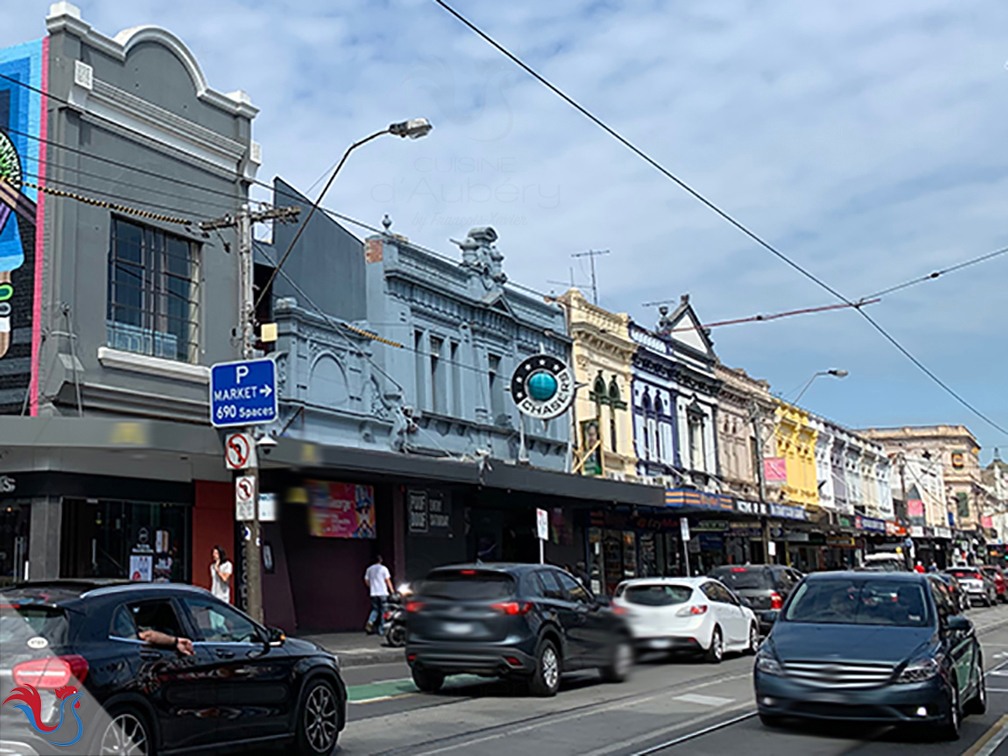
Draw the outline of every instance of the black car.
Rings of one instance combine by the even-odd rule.
[[[726,585],[760,616],[761,611],[779,609],[803,576],[801,572],[782,565],[747,565],[729,565],[718,567],[711,571],[710,576]],[[760,619],[760,632],[763,636],[771,630],[769,624]]]
[[[756,701],[761,721],[774,726],[787,717],[927,724],[937,728],[950,740],[958,737],[962,714],[985,712],[987,699],[980,645],[971,622],[957,612],[947,585],[935,576],[912,573],[817,573],[804,578],[780,612],[770,635],[757,656],[754,674]]]
[[[947,573],[935,572],[929,574],[943,581],[949,588],[952,595],[953,604],[957,609],[956,614],[962,614],[971,607],[971,601],[969,596],[955,577]]]
[[[145,754],[204,750],[223,744],[253,747],[289,743],[305,754],[329,754],[346,722],[347,695],[336,657],[311,643],[285,637],[281,631],[264,627],[201,588],[177,584],[153,584],[90,580],[25,583],[0,592],[0,702],[0,753],[33,753]],[[184,647],[154,646],[138,637],[147,629],[192,641],[192,655]],[[60,723],[54,731],[41,733],[29,724],[33,708],[44,729]]]
[[[467,673],[524,680],[533,694],[550,697],[558,691],[562,672],[598,667],[606,681],[622,681],[628,673],[633,657],[629,627],[605,600],[596,599],[584,586],[566,571],[545,565],[515,564],[469,564],[433,569],[408,604],[406,657],[416,686],[425,692],[437,692],[448,674]]]

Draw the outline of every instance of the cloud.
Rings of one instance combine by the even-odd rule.
[[[457,0],[459,10],[678,175],[847,295],[855,297],[1007,244],[1002,200],[1008,190],[1004,127],[1008,120],[1008,57],[1003,36],[1008,6],[996,0],[951,4],[937,0],[894,0],[890,2],[717,0],[708,3],[624,2],[479,3]],[[586,278],[569,255],[593,247],[613,250],[598,263],[603,304],[647,322],[655,316],[639,304],[688,292],[703,318],[710,320],[831,303],[830,297],[719,219],[583,118],[428,0],[269,2],[81,2],[84,18],[108,35],[140,23],[164,24],[190,44],[214,88],[247,90],[261,109],[254,135],[264,146],[263,179],[276,174],[307,189],[351,142],[393,121],[423,114],[436,130],[423,141],[380,140],[353,154],[326,203],[373,225],[389,212],[397,231],[448,254],[472,218],[495,219],[511,280],[547,290],[547,279]],[[847,367],[852,377],[810,389],[810,405],[851,425],[917,421],[967,422],[987,447],[1007,443],[914,369],[855,314],[840,312],[717,331],[714,336],[722,358],[787,388],[823,367]],[[1007,426],[1005,281],[1006,258],[889,297],[872,312],[934,370]],[[1,45],[41,36],[48,1],[0,0]]]

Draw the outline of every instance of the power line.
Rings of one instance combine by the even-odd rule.
[[[978,264],[1008,253],[1008,246],[988,253],[931,273],[882,290],[868,296],[871,298],[884,296],[921,283],[936,279],[942,275]]]
[[[862,310],[859,304],[850,300],[833,287],[789,257],[680,178],[545,78],[453,8],[444,0],[433,0],[439,5],[481,38],[597,126],[717,215],[789,266],[838,299],[857,310],[885,338],[915,365],[960,403],[980,418],[1006,435],[1008,431],[976,408],[934,374],[873,319]]]

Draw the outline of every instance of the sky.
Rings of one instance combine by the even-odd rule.
[[[606,0],[496,3],[455,0],[455,8],[672,172],[851,300],[1008,245],[1005,199],[1008,193],[1008,5],[1001,0],[872,0],[709,0],[703,3]],[[263,147],[262,181],[278,175],[315,197],[322,177],[349,144],[396,121],[423,115],[435,125],[429,137],[416,141],[385,137],[354,152],[323,204],[376,227],[387,213],[397,233],[454,257],[469,227],[493,225],[509,279],[541,291],[563,291],[572,276],[583,289],[590,280],[587,260],[570,256],[590,249],[610,251],[596,260],[600,304],[650,327],[658,318],[651,302],[689,295],[701,320],[708,322],[836,303],[834,298],[750,240],[579,114],[429,0],[354,0],[281,2],[96,0],[78,3],[84,20],[107,35],[144,23],[164,26],[179,36],[194,53],[213,89],[247,91],[259,109],[253,136]],[[850,371],[847,378],[820,377],[802,398],[803,406],[850,427],[964,423],[979,439],[985,464],[997,446],[1008,460],[1008,437],[968,411],[916,368],[854,311],[839,311],[713,330],[715,349],[723,362],[770,381],[774,391],[792,399],[815,372],[835,368]],[[869,311],[905,348],[993,421],[1008,429],[1008,255],[885,297]],[[0,47],[41,37],[49,4],[41,0],[0,0]]]

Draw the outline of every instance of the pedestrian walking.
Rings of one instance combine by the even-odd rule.
[[[371,610],[366,625],[366,633],[371,634],[376,630],[378,635],[383,635],[385,605],[388,597],[394,590],[389,570],[383,563],[382,556],[378,553],[374,563],[365,571],[364,580],[369,590],[371,605]]]
[[[227,603],[231,602],[230,582],[233,572],[233,565],[227,558],[224,549],[219,546],[214,546],[212,550],[212,561],[210,566],[211,580],[211,593],[217,598]]]
[[[591,583],[590,576],[586,568],[586,564],[582,561],[577,561],[574,574],[582,583],[585,587],[589,587]]]
[[[925,569],[923,565],[920,561],[917,561],[915,568],[914,567],[915,572],[920,573],[925,573]]]

